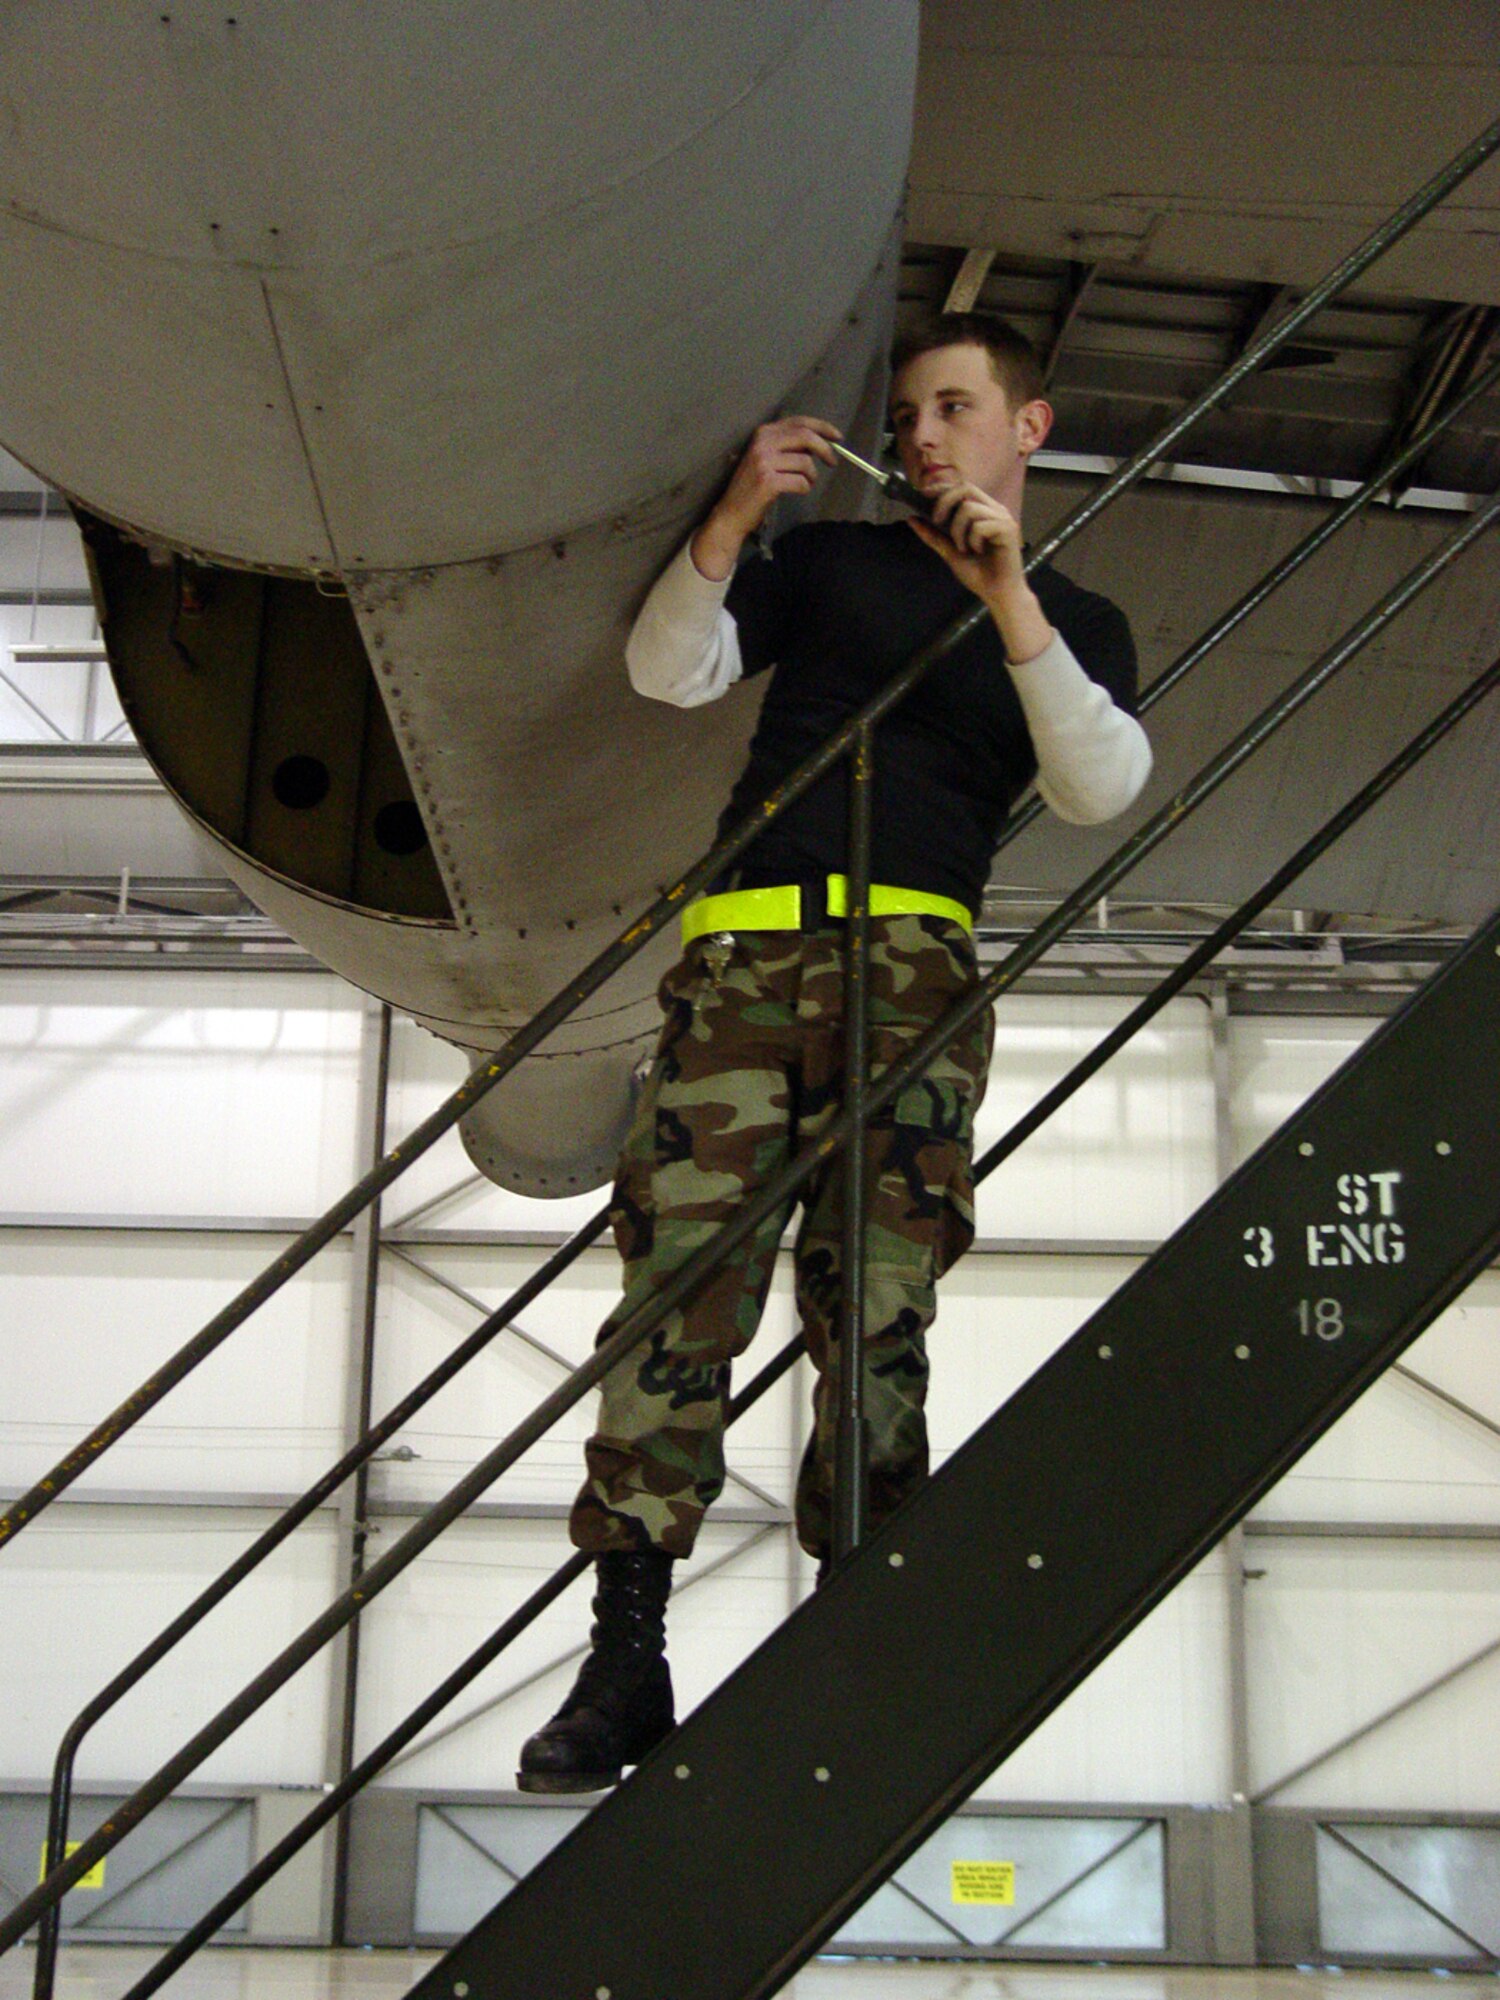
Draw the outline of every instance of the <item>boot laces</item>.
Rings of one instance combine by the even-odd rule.
[[[655,1660],[665,1656],[665,1593],[646,1576],[616,1576],[600,1592],[594,1603],[596,1621],[591,1630],[591,1650],[583,1663],[564,1712],[587,1706],[609,1710],[631,1697]]]

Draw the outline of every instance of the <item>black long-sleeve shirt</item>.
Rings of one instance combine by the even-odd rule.
[[[748,758],[719,823],[721,835],[764,798],[916,651],[977,601],[940,559],[903,524],[818,523],[792,529],[778,540],[770,558],[755,556],[740,565],[724,605],[735,623],[743,675],[773,672]],[[1016,800],[1037,774],[1037,756],[998,631],[988,618],[876,727],[872,880],[953,897],[977,913],[1002,825]],[[1128,623],[1116,605],[1044,564],[1028,578],[1044,612],[1083,670],[1128,715],[1136,710],[1136,658]],[[843,871],[847,860],[847,769],[841,765],[826,774],[747,849],[738,865],[759,880],[798,880]]]

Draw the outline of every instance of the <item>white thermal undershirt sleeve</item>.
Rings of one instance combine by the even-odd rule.
[[[1037,789],[1046,804],[1063,819],[1080,825],[1102,822],[1125,810],[1141,791],[1153,767],[1149,742],[1140,724],[1116,705],[1107,690],[1086,675],[1060,634],[1055,632],[1047,648],[1029,661],[1009,665],[1038,759]]]
[[[684,545],[650,591],[626,643],[626,662],[631,684],[639,694],[686,708],[705,704],[721,697],[743,674],[735,619],[723,606],[730,584],[704,578],[692,562],[689,543]]]

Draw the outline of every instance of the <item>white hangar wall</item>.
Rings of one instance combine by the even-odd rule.
[[[1500,1748],[1490,1727],[1500,1666],[1493,1654],[1288,1788],[1278,1781],[1500,1637],[1500,1541],[1474,1538],[1500,1520],[1500,1394],[1491,1360],[1500,1323],[1500,1277],[1488,1272],[1264,1502],[1242,1545],[1213,1554],[983,1789],[986,1798],[1019,1802],[1222,1804],[1235,1788],[1231,1720],[1237,1698],[1248,1704],[1249,1789],[1287,1805],[1490,1813],[1500,1809]],[[357,1171],[361,1050],[369,1044],[366,1002],[328,974],[153,971],[0,971],[0,1490],[21,1491],[198,1327]],[[346,1419],[355,1262],[347,1239],[333,1246],[0,1557],[0,1786],[42,1779],[65,1721],[336,1454]],[[979,1249],[949,1276],[934,1344],[933,1436],[940,1454],[956,1446],[1213,1187],[1220,1158],[1245,1154],[1360,1041],[1365,1020],[1230,1015],[1227,1087],[1216,1097],[1209,1008],[1180,999],[981,1192]],[[463,1521],[366,1614],[357,1698],[359,1748],[371,1745],[560,1560],[586,1414],[576,1414],[491,1495],[502,1516]],[[386,1201],[376,1320],[373,1405],[379,1413],[537,1262],[536,1238],[572,1226],[594,1203],[536,1204],[475,1183],[453,1139],[416,1166]],[[812,1582],[784,1522],[804,1420],[806,1382],[793,1377],[733,1435],[731,1488],[679,1583],[671,1650],[684,1704],[696,1703]],[[416,1419],[373,1470],[375,1553],[581,1358],[614,1295],[614,1256],[597,1249]],[[321,1514],[96,1732],[79,1776],[108,1783],[144,1776],[311,1617],[336,1589],[338,1520]],[[577,1587],[390,1774],[397,1785],[494,1791],[510,1786],[518,1741],[557,1704],[587,1617]],[[1130,1004],[1112,997],[1028,995],[1004,1002],[981,1142],[992,1137]],[[325,1661],[307,1669],[199,1774],[229,1784],[312,1785],[325,1778],[336,1675]],[[461,1076],[457,1054],[398,1021],[389,1053],[388,1137],[408,1131]],[[754,1359],[791,1332],[782,1275]],[[1241,1561],[1247,1570],[1243,1666],[1234,1665],[1231,1610]]]

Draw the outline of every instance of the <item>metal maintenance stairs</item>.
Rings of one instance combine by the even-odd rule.
[[[932,1479],[916,1498],[774,1634],[606,1801],[413,1989],[419,2000],[753,2000],[773,1993],[1205,1553],[1500,1249],[1500,913],[1496,914]]]
[[[749,2000],[774,1993],[1415,1336],[1500,1245],[1500,917],[1415,999],[615,1794],[420,1984],[443,2000]],[[51,2000],[62,1896],[478,1499],[702,1277],[979,1009],[1009,989],[1100,899],[1500,518],[1491,495],[1127,839],[937,1025],[868,1089],[851,1053],[839,1124],[784,1168],[645,1307],[471,1467],[230,1701],[80,1842],[67,1840],[72,1767],[87,1732],[597,1236],[603,1211],[410,1390],[75,1717],[57,1750],[43,1880],[0,1919],[0,1953],[41,1920],[34,1993]],[[976,600],[0,1517],[0,1553],[711,882],[809,785],[848,756],[868,793],[875,725],[987,615]],[[1273,324],[1043,539],[1027,568],[1057,554],[1500,147],[1494,122]],[[551,1603],[580,1570],[576,1554],[445,1677],[132,1986],[126,2000],[146,2000]],[[1145,691],[1143,713],[1422,455],[1459,412],[1491,393],[1499,362],[1469,383]],[[1164,1001],[1494,686],[1499,662],[1454,701],[1157,990]],[[1117,1045],[1112,1033],[977,1164],[1007,1155]],[[795,1355],[794,1343],[735,1398],[747,1408]],[[851,910],[869,867],[851,841]],[[1011,839],[1042,809],[1034,799],[1007,823]]]

